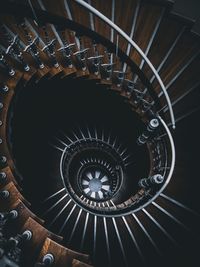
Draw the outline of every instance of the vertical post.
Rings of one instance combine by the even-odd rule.
[[[159,120],[156,118],[155,118],[151,120],[147,126],[146,130],[138,137],[137,142],[138,145],[142,145],[146,143],[149,139],[154,131],[158,128],[159,124]]]
[[[159,174],[156,174],[150,177],[146,178],[144,178],[140,179],[138,183],[139,187],[144,188],[148,188],[152,186],[153,185],[158,185],[162,183],[163,183],[164,179],[164,177],[163,176]]]

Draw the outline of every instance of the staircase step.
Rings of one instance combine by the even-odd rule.
[[[13,182],[11,182],[9,183],[3,187],[1,187],[1,192],[4,191],[4,190],[9,192],[9,194],[8,198],[4,199],[1,199],[0,208],[1,211],[6,211],[12,209],[15,204],[19,199],[23,202],[26,204],[24,205],[30,206],[30,204],[21,194],[16,187]]]
[[[101,35],[106,37],[106,38],[110,40],[112,32],[109,26],[105,23],[99,18],[96,16],[94,16],[94,20],[95,30],[97,32]],[[111,19],[112,15],[112,6],[111,1],[108,2],[106,6],[105,3],[106,2],[99,0],[101,1],[91,1],[92,6],[98,10],[110,19]]]
[[[45,199],[47,224],[43,226],[44,221],[26,207],[31,205],[22,195],[14,175],[15,168],[7,141],[8,137],[7,121],[10,105],[16,90],[21,86],[25,86],[29,83],[39,83],[43,79],[49,80],[53,78],[52,82],[65,78],[66,83],[73,79],[80,79],[81,82],[87,79],[92,83],[101,84],[105,88],[110,89],[121,95],[127,103],[126,104],[143,119],[143,123],[147,123],[149,118],[158,114],[153,109],[148,113],[143,112],[142,99],[139,104],[133,102],[137,97],[136,90],[128,94],[127,85],[123,78],[138,81],[137,86],[140,91],[144,90],[149,82],[144,83],[136,76],[134,66],[126,66],[118,56],[118,47],[124,51],[141,68],[143,76],[147,77],[159,99],[159,105],[165,108],[162,116],[168,121],[169,117],[165,99],[156,80],[152,78],[152,72],[136,51],[120,36],[104,22],[74,1],[62,0],[57,0],[56,4],[49,0],[34,1],[33,6],[50,12],[79,23],[95,31],[112,42],[116,44],[116,52],[111,54],[109,49],[80,33],[65,29],[63,31],[55,26],[55,31],[50,24],[46,24],[47,36],[42,25],[37,26],[31,18],[27,20],[31,26],[29,29],[32,39],[38,35],[41,39],[37,46],[44,67],[39,69],[35,60],[28,52],[22,52],[25,59],[30,64],[30,71],[24,72],[21,64],[10,56],[6,57],[11,66],[15,67],[16,73],[13,78],[7,75],[4,69],[0,67],[0,78],[2,85],[8,85],[8,92],[0,91],[0,95],[3,106],[0,112],[0,140],[1,155],[6,157],[7,161],[1,166],[1,172],[6,172],[6,181],[0,185],[1,191],[5,190],[10,193],[9,198],[0,201],[0,210],[4,212],[14,209],[18,210],[19,216],[12,225],[12,232],[30,230],[33,234],[32,239],[28,241],[24,253],[25,257],[24,266],[33,265],[33,260],[41,263],[44,256],[49,253],[53,255],[55,260],[52,266],[85,267],[91,266],[88,255],[73,251],[67,247],[76,248],[92,254],[97,266],[130,266],[130,263],[139,266],[141,258],[147,259],[148,265],[153,265],[160,260],[160,253],[173,250],[177,240],[183,240],[185,236],[178,227],[186,216],[178,209],[172,207],[159,199],[136,213],[122,215],[118,217],[101,216],[83,211],[59,185],[63,186],[62,181],[57,182],[58,191],[54,191]],[[183,94],[187,95],[191,88],[199,82],[199,57],[195,57],[199,49],[199,38],[190,32],[191,25],[181,21],[169,14],[172,5],[171,1],[147,0],[134,0],[126,2],[122,0],[106,2],[102,0],[94,1],[86,1],[96,8],[115,23],[131,37],[136,42],[158,71],[173,103],[174,111],[177,122],[186,109],[190,110],[198,105],[199,92],[195,89],[187,97],[188,104],[181,101]],[[58,50],[62,46],[58,39],[55,45],[55,56],[59,66],[52,62],[53,53],[49,54],[42,50],[48,42],[47,35],[50,39],[59,38],[62,34],[66,35],[66,45],[75,43],[69,55],[72,62],[72,67],[67,67],[66,57]],[[16,18],[7,15],[0,17],[20,39],[28,46],[28,42],[21,26],[16,23]],[[94,73],[93,56],[103,55],[97,76]],[[63,234],[65,247],[57,243],[62,241],[62,237],[56,235],[48,230],[51,226],[55,231]],[[135,200],[131,197],[122,203],[121,207],[132,204]],[[85,59],[80,59],[79,50],[89,49],[85,54]],[[148,89],[143,100],[153,102]],[[175,172],[174,176],[178,179],[182,178],[181,172]],[[118,75],[121,70],[125,72],[125,77]],[[169,185],[170,191],[175,192],[173,186]],[[103,208],[105,203],[101,203],[98,208]],[[189,61],[193,56],[195,61]],[[110,72],[110,79],[106,79]],[[56,192],[63,192],[63,196]],[[28,182],[24,181],[25,188]],[[162,210],[155,206],[160,205]],[[115,204],[110,203],[117,209]],[[51,181],[48,188],[50,190]],[[175,217],[175,221],[170,214]]]
[[[187,28],[183,24],[178,22],[174,19],[172,19],[168,14],[163,17],[158,30],[151,47],[148,54],[148,57],[155,67],[157,69],[164,65],[164,63],[167,59],[171,52],[174,48],[179,39]],[[151,78],[153,74],[149,67],[145,63],[143,69],[143,70],[147,76],[147,77]],[[165,37],[168,36],[168,38]]]
[[[75,267],[92,267],[92,265],[87,264],[75,259],[72,261],[72,265],[70,266]]]
[[[188,63],[195,54],[198,53],[199,49],[199,43],[196,38],[197,37],[193,36],[190,32],[185,32],[179,40],[177,44],[168,58],[165,64],[160,73],[160,75],[164,83],[168,90],[168,85],[171,81],[171,80],[175,78],[178,72],[183,68],[189,64],[190,63]],[[158,90],[158,85],[156,89]]]
[[[138,14],[138,18],[135,26],[135,30],[133,38],[137,45],[145,52],[147,49],[154,32],[156,28],[162,13],[165,8],[160,6],[155,6],[148,2],[144,1],[141,4],[141,6]],[[130,56],[133,61],[139,66],[142,60],[140,55],[133,49],[132,49],[130,53]]]
[[[69,76],[75,76],[77,71],[75,67],[74,66],[71,68],[67,67],[63,67],[63,74],[61,78],[67,78]]]
[[[16,219],[9,222],[7,227],[7,231],[8,231],[10,236],[13,235],[13,236],[17,234],[21,229],[22,227],[28,219],[30,217],[40,224],[44,224],[44,220],[43,220],[36,215],[28,208],[27,207],[19,198],[12,207],[12,209],[16,210],[18,212],[18,216]]]
[[[9,182],[13,182],[13,183],[20,192],[22,191],[21,187],[18,184],[9,166],[6,167],[2,169],[1,168],[1,173],[5,173],[6,177],[4,180],[4,181],[1,182],[1,186],[6,186],[4,185],[11,183]]]
[[[38,83],[41,79],[45,78],[43,79],[47,78],[48,80],[50,69],[50,68],[46,66],[45,65],[43,69],[39,69],[38,67],[36,75],[36,81],[34,82]]]
[[[75,259],[84,263],[90,263],[89,256],[85,254],[79,253],[69,249],[57,243],[49,238],[46,238],[46,239],[41,250],[38,260],[40,262],[44,255],[49,254],[47,253],[53,254],[55,261],[55,266],[59,266],[62,267],[67,266],[71,267],[72,265],[73,260]]]
[[[26,220],[26,221],[21,230],[21,234],[22,233],[27,230],[29,230],[32,232],[32,236],[31,240],[29,240],[24,248],[24,260],[25,264],[28,264],[26,266],[30,265],[31,263],[36,261],[42,247],[47,237],[48,237],[58,242],[60,242],[62,239],[63,238],[59,236],[54,234],[49,231],[34,219],[30,217]]]
[[[71,2],[68,2],[69,9],[72,17],[74,21],[75,21],[87,27],[88,28],[90,28],[90,22],[89,15],[87,15],[87,11],[80,5],[78,4],[74,1],[69,1]]]

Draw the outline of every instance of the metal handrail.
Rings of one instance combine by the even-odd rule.
[[[162,80],[153,65],[148,58],[137,44],[120,28],[108,18],[96,9],[84,1],[82,0],[73,0],[97,16],[110,26],[113,29],[126,39],[130,45],[136,49],[138,53],[142,56],[143,59],[148,65],[157,79],[158,83],[159,83],[163,93],[165,96],[170,114],[172,126],[174,130],[175,128],[175,121],[174,114],[171,102],[169,96],[163,83]]]
[[[82,201],[80,201],[79,197],[76,196],[76,194],[73,194],[73,199],[76,203],[76,205],[87,212],[88,212],[88,208],[91,214],[96,215],[103,217],[116,217],[128,215],[132,213],[135,213],[144,208],[150,204],[162,193],[169,183],[173,174],[174,169],[175,165],[175,147],[172,135],[168,127],[164,121],[159,115],[158,118],[164,131],[165,131],[168,142],[169,141],[171,149],[169,153],[169,158],[166,153],[165,157],[166,156],[170,161],[170,169],[166,176],[167,176],[164,183],[163,184],[160,189],[156,192],[154,196],[148,195],[150,196],[149,200],[140,206],[136,208],[125,211],[121,213],[115,213],[115,211],[119,211],[119,209],[117,209],[117,205],[112,207],[108,207],[108,211],[112,213],[105,213],[106,211],[105,209],[104,212],[100,212],[99,208],[95,206],[91,208],[91,207],[88,203],[87,208],[86,208]],[[60,173],[62,181],[67,193],[69,193],[65,183],[65,179],[63,175],[63,161],[67,148],[67,146],[62,152],[60,162]],[[100,138],[99,141],[103,141]],[[83,139],[81,140],[85,140],[87,139]]]

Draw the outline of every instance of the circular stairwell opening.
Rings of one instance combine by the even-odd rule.
[[[24,88],[19,89],[14,99],[10,113],[10,144],[18,176],[22,178],[24,194],[31,203],[34,211],[41,216],[44,211],[43,200],[54,192],[65,188],[69,197],[79,206],[93,213],[104,213],[106,208],[110,207],[108,203],[115,205],[125,202],[138,191],[138,182],[141,177],[148,177],[150,166],[149,152],[146,146],[138,147],[136,141],[140,133],[144,130],[145,126],[137,114],[123,97],[106,86],[97,84],[86,79],[76,79],[72,77],[65,79],[44,80],[37,84],[32,81]]]

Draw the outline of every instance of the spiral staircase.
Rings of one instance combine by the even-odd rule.
[[[5,2],[0,11],[0,188],[0,266],[40,266],[77,267],[102,266],[106,267],[143,266],[197,266],[199,234],[198,175],[199,132],[197,128],[199,118],[200,54],[200,40],[199,35],[191,31],[194,22],[172,12],[173,1],[145,0],[97,0],[93,1],[73,0],[37,0],[31,1],[15,0]]]

